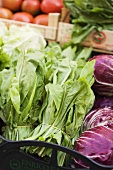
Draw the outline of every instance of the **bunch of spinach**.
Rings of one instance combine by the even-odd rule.
[[[71,38],[72,43],[76,44],[81,43],[84,39],[93,29],[97,29],[99,31],[103,29],[112,30],[113,30],[113,0],[100,0],[102,1],[94,0],[89,0],[91,1],[85,0],[63,0],[66,7],[70,10],[71,16],[71,21],[74,25],[74,27]]]

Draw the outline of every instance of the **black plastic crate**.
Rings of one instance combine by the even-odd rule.
[[[87,164],[91,168],[88,170],[108,170],[113,169],[113,166],[105,166],[97,163],[91,160],[77,152],[71,149],[61,146],[55,144],[37,141],[10,141],[5,139],[1,136],[0,135],[0,140],[2,141],[0,144],[0,170],[87,170],[87,168],[71,168],[70,166],[64,167],[59,167],[57,161],[57,152],[60,151],[64,152],[64,153],[68,154],[72,157],[77,158],[81,160]],[[52,149],[52,155],[48,163],[31,155],[26,153],[19,148],[25,146],[36,146],[50,148]]]

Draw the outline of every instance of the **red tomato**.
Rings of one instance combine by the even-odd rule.
[[[40,1],[38,0],[24,0],[22,3],[21,7],[22,11],[28,12],[29,13],[35,16],[36,15],[39,13],[40,9]]]
[[[20,21],[30,23],[34,22],[33,21],[33,16],[30,14],[26,12],[18,12],[14,14],[13,13],[12,20]]]
[[[57,12],[60,13],[62,8],[64,7],[63,0],[42,0],[41,5],[41,11],[48,14],[49,13],[53,13]]]
[[[3,7],[7,8],[13,11],[19,11],[21,7],[22,0],[1,0],[2,6]]]
[[[12,11],[10,11],[10,10],[6,8],[0,7],[0,18],[9,19],[11,19],[13,15]]]
[[[37,16],[36,16],[33,21],[33,23],[37,24],[42,25],[48,26],[48,17],[49,19],[48,14],[41,14]]]

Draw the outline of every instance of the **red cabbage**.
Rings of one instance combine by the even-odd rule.
[[[81,134],[81,136],[75,141],[74,146],[74,150],[75,150],[86,156],[91,159],[95,161],[104,165],[113,165],[113,130],[104,126],[97,126],[99,127],[92,128],[88,130]],[[89,167],[85,163],[80,160],[76,159],[74,159],[74,163],[75,167]]]
[[[98,126],[102,126],[100,125],[105,126],[111,128],[113,131],[113,110],[112,108],[104,107],[105,108],[101,108],[95,109],[93,110],[88,113],[87,114],[84,119],[81,127],[81,130],[84,131],[91,128]]]
[[[104,97],[106,96],[99,98],[95,100],[93,108],[94,109],[106,107],[110,107],[113,108],[113,97]]]
[[[94,75],[95,81],[92,87],[94,91],[98,94],[105,96],[113,96],[113,57],[112,55],[102,54],[100,55],[98,55],[91,58],[90,60],[96,60],[94,70]]]

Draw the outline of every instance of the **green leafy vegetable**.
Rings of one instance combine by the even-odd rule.
[[[91,88],[94,81],[93,74],[95,61],[86,62],[90,56],[92,48],[84,48],[76,46],[75,47],[69,46],[63,50],[58,44],[53,44],[45,48],[44,49],[43,42],[36,50],[37,43],[35,40],[33,44],[27,40],[24,43],[22,39],[22,43],[18,47],[18,40],[15,44],[14,49],[7,43],[2,45],[2,51],[7,44],[7,49],[9,49],[10,53],[6,53],[10,59],[8,67],[4,66],[0,72],[0,118],[4,121],[5,125],[2,129],[4,137],[11,140],[38,140],[50,142],[72,148],[74,140],[79,136],[81,124],[86,113],[91,110],[94,102],[95,97]],[[33,147],[27,147],[26,150],[33,154],[37,154],[40,156],[51,156],[51,150],[49,149]],[[63,165],[65,158],[65,154],[59,151],[58,155],[58,159],[59,165]],[[13,39],[10,34],[9,40]]]
[[[0,23],[0,71],[5,68],[8,67],[12,66],[13,63],[14,65],[18,58],[18,56],[21,52],[23,47],[23,51],[31,51],[31,52],[36,50],[40,50],[44,48],[46,46],[46,42],[44,38],[37,29],[32,28],[28,26],[23,26],[19,27],[13,24],[9,26],[9,28],[5,27],[7,26],[1,22]]]
[[[93,23],[113,23],[113,1],[111,0],[110,1],[106,0],[100,0],[102,1],[95,0],[91,0],[90,2],[87,0],[64,0],[65,5],[70,9],[74,9],[75,12],[71,11],[71,13],[76,22]],[[73,3],[73,8],[72,6]]]
[[[18,60],[17,65],[15,70],[11,68],[11,69],[7,70],[3,70],[0,75],[1,75],[1,81],[0,85],[1,93],[0,97],[1,105],[1,116],[4,121],[5,119],[5,122],[10,130],[9,131],[12,131],[12,135],[10,139],[9,135],[8,130],[4,129],[5,137],[12,140],[18,139],[18,140],[23,138],[22,136],[26,137],[26,128],[29,129],[33,130],[33,124],[38,120],[39,112],[39,111],[41,107],[40,100],[41,102],[44,92],[44,72],[43,68],[40,63],[36,55],[35,58],[32,58],[32,53],[30,53],[27,57],[27,54],[23,56],[23,54]],[[32,111],[33,107],[35,107],[34,105],[34,101],[36,102],[35,104],[36,106],[35,111]],[[25,128],[25,133],[23,133],[22,127],[22,125],[24,130]],[[4,83],[6,87],[4,90]],[[13,133],[13,128],[15,128],[15,130]],[[7,80],[6,77],[10,77]],[[31,132],[28,130],[29,133],[27,135]],[[36,98],[34,97],[37,96]]]
[[[49,83],[45,86],[46,92],[46,96],[44,101],[42,107],[41,111],[39,115],[39,124],[33,131],[30,135],[32,137],[26,138],[29,140],[38,140],[56,143],[57,144],[66,146],[71,148],[74,140],[79,136],[79,130],[81,126],[81,124],[86,113],[91,109],[93,105],[94,99],[95,98],[92,90],[91,89],[92,84],[94,81],[93,77],[92,77],[94,69],[94,63],[96,62],[88,62],[81,70],[81,74],[78,76],[77,72],[80,73],[79,66],[77,66],[77,62],[71,63],[70,66],[70,70],[68,65],[70,60],[66,60],[69,62],[65,62],[65,68],[63,64],[63,67],[65,69],[62,69],[61,60],[59,60],[59,63],[57,67],[57,74],[55,69],[53,76],[53,82]],[[46,155],[50,155],[50,151],[46,149],[34,148],[29,148],[30,153],[36,153],[43,157],[44,156]],[[60,165],[62,165],[64,161],[65,158],[65,154],[58,153],[58,160]],[[62,61],[64,64],[65,59],[62,59]],[[67,68],[69,69],[67,72]],[[57,62],[58,64],[58,59]],[[60,79],[58,78],[61,77]]]
[[[66,7],[70,9],[71,15],[71,21],[74,25],[74,27],[72,35],[72,43],[76,44],[81,43],[88,34],[94,29],[100,30],[101,29],[108,29],[113,30],[113,26],[112,28],[113,22],[113,0],[100,0],[102,1],[94,0],[89,0],[91,1],[85,0],[64,0],[64,3]]]

